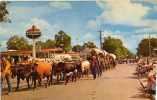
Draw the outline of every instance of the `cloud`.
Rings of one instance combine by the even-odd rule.
[[[157,25],[157,20],[146,19],[146,20],[141,21],[141,28],[134,31],[137,33],[141,33],[152,32],[150,33],[154,32],[157,32],[157,27],[156,29]]]
[[[146,20],[145,22],[147,27],[151,29],[153,30],[151,31],[156,31],[157,33],[157,20]]]
[[[7,41],[5,39],[4,41],[0,41],[0,43],[1,47],[5,47],[7,45],[5,45]]]
[[[127,25],[125,24],[138,25],[140,22],[141,24],[141,21],[148,12],[149,11],[149,7],[146,7],[139,3],[134,3],[129,0],[106,0],[102,1],[100,0],[95,1],[97,2],[98,6],[103,7],[103,6],[107,8],[103,8],[104,9],[103,13],[98,17],[102,20],[105,21],[107,20],[109,23],[118,24],[122,24]]]
[[[0,35],[7,33],[7,29],[5,27],[1,26],[0,27]]]
[[[83,41],[85,42],[92,41],[93,42],[97,40],[97,36],[95,34],[88,32],[87,33],[86,32],[82,38]]]
[[[41,1],[37,2],[23,2],[25,3],[21,2],[12,2],[9,4],[8,5],[9,15],[12,20],[12,22],[16,21],[27,20],[32,18],[33,17],[45,17],[47,15],[55,13],[59,11],[61,11],[67,9],[71,9],[72,7],[72,5],[70,1],[69,2],[67,1],[68,2],[64,1],[49,1],[41,2],[43,1],[39,2]],[[22,6],[19,5],[21,4]]]
[[[33,18],[29,21],[31,22],[26,25],[28,29],[31,25],[35,24],[33,25],[36,25],[38,27],[40,28],[38,29],[44,29],[42,30],[50,28],[51,26],[47,21],[39,18],[33,17],[35,18]]]
[[[152,31],[152,29],[150,28],[145,27],[147,28],[138,29],[134,32],[137,34],[144,33]]]
[[[95,20],[89,20],[87,23],[87,28],[94,29],[98,28],[97,27],[97,24]]]
[[[146,3],[157,4],[157,0],[138,0]]]
[[[6,51],[6,42],[8,41],[4,40],[0,40],[0,51]]]
[[[88,32],[87,34],[86,32],[83,38],[90,40],[92,40],[94,37],[92,33]]]
[[[71,9],[72,7],[71,3],[69,2],[71,1],[51,1],[49,4],[49,6],[59,10]]]
[[[109,36],[120,39],[124,42],[125,39],[124,38],[120,33],[119,31],[115,32],[109,31],[104,31],[102,32],[103,36],[104,37],[108,37]]]
[[[139,2],[134,2],[131,0],[96,0],[96,4],[102,9],[102,13],[97,16],[96,19],[91,19],[87,22],[87,26],[91,28],[92,29],[97,29],[98,27],[98,26],[107,24],[116,25],[124,25],[136,27],[138,28],[133,30],[135,31],[133,32],[157,32],[157,20],[153,19],[146,18],[145,16],[150,15],[148,14],[152,11],[157,11],[155,10],[157,7],[152,7],[143,5],[143,3]],[[156,2],[156,0],[151,0],[151,2]],[[147,1],[148,2],[147,0],[143,1],[143,2]],[[137,1],[139,0],[135,0],[133,1]],[[97,27],[95,27],[96,25]]]
[[[17,23],[19,24],[14,23],[6,24],[0,26],[0,31],[1,29],[0,36],[0,41],[4,41],[9,39],[11,36],[16,35],[22,36],[26,38],[25,36],[25,32],[29,27],[30,29],[32,25],[36,25],[36,27],[38,27],[41,31],[42,33],[40,38],[38,39],[44,41],[48,39],[53,39],[54,35],[61,29],[62,29],[62,26],[61,26],[57,24],[50,24],[48,21],[41,18],[33,17],[35,18],[33,18],[26,22],[25,20],[23,23]],[[4,46],[2,47],[6,47],[6,43],[5,45],[6,42],[3,42],[3,44]]]
[[[31,19],[29,23],[26,24],[25,29],[27,29],[31,27],[33,25],[37,26],[41,31],[42,33],[41,39],[45,40],[53,37],[54,35],[55,34],[60,30],[62,29],[62,26],[55,24],[51,25],[53,24],[51,24],[47,21],[43,19],[34,17],[34,18]]]
[[[99,36],[98,38],[95,34],[88,32],[83,32],[83,34],[75,35],[70,36],[72,37],[72,45],[74,45],[78,44],[82,45],[86,42],[90,41],[95,43],[98,47],[99,43]]]

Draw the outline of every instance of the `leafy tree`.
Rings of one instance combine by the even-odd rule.
[[[41,41],[36,41],[36,49],[39,50],[45,48],[45,43]]]
[[[111,53],[115,53],[116,49],[120,47],[121,48],[122,48],[122,44],[123,45],[121,40],[119,39],[114,38],[110,37],[106,37],[108,38],[105,38],[104,42],[105,41],[103,44],[103,49],[104,49],[109,52]]]
[[[37,49],[50,48],[55,48],[55,41],[50,39],[49,39],[45,42],[41,41],[37,41],[36,43],[36,47]]]
[[[0,1],[0,22],[4,22],[9,21],[10,22],[9,18],[8,20],[8,15],[9,13],[7,9],[7,3],[9,2],[4,1]]]
[[[88,48],[96,48],[96,46],[93,42],[89,41],[83,44],[83,49]]]
[[[55,46],[55,41],[50,39],[48,39],[45,43],[45,48],[54,48]]]
[[[142,56],[149,56],[149,39],[145,39],[141,40],[138,46],[137,51],[137,55]],[[151,38],[150,41],[150,46],[151,54],[156,47],[157,49],[157,38]]]
[[[76,45],[74,46],[73,46],[72,50],[76,52],[79,52],[84,48],[80,45]]]
[[[0,24],[1,22],[5,22],[9,21],[10,22],[10,20],[9,20],[7,15],[9,14],[8,10],[7,9],[7,2],[5,1],[0,1]],[[0,48],[2,46],[1,42],[0,44]]]
[[[20,37],[16,35],[14,36],[13,36],[10,38],[9,39],[7,42],[7,49],[10,50],[8,49],[21,50],[26,50],[31,48],[31,47],[28,43],[28,42],[24,37]]]
[[[115,54],[118,58],[122,58],[131,57],[134,55],[125,47],[124,48],[122,41],[119,39],[113,38],[109,36],[110,37],[104,38],[103,49],[110,53],[111,53]]]
[[[136,55],[129,51],[128,52],[128,57],[131,58],[135,58],[136,56]]]
[[[55,43],[56,47],[60,47],[64,49],[65,52],[66,50],[66,52],[71,50],[71,37],[68,35],[63,31],[59,31],[58,34],[55,35],[55,40],[56,42]]]

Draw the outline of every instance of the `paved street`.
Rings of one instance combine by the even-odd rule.
[[[136,65],[128,65],[124,64],[122,65],[117,65],[116,69],[104,72],[103,76],[102,77],[95,80],[89,79],[82,79],[78,81],[75,83],[71,83],[66,86],[64,85],[53,85],[47,88],[38,88],[35,90],[23,90],[18,92],[14,92],[11,96],[5,95],[2,96],[2,100],[149,100],[149,99],[144,97],[143,95],[139,90],[140,85],[138,81],[134,75],[133,74],[135,70]]]

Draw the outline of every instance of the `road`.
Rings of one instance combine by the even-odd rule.
[[[95,80],[89,79],[91,78],[86,79],[82,79],[78,81],[75,83],[70,83],[67,85],[66,86],[62,84],[63,85],[53,85],[47,88],[41,87],[34,90],[32,90],[22,89],[21,91],[12,93],[10,96],[6,95],[4,95],[2,96],[2,100],[149,100],[148,98],[144,97],[143,93],[141,93],[139,89],[140,85],[137,79],[135,78],[137,77],[132,74],[136,71],[135,70],[136,65],[123,64],[121,65],[117,65],[116,69],[104,72],[102,77],[98,78]]]

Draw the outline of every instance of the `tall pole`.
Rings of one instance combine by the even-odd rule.
[[[35,44],[36,46],[35,39],[33,39],[33,50],[32,48],[33,54],[33,61],[35,61],[36,57],[36,48]]]
[[[98,31],[100,35],[99,34],[100,38],[100,49],[102,49],[102,30]]]
[[[31,39],[32,39],[33,45],[32,51],[33,61],[34,64],[36,57],[36,44],[35,39],[36,39],[41,36],[41,32],[40,29],[36,28],[35,24],[34,26],[33,24],[32,27],[26,31],[26,36]]]
[[[149,42],[149,57],[151,57],[151,46],[150,37],[150,33],[148,34],[149,36],[148,40]]]

